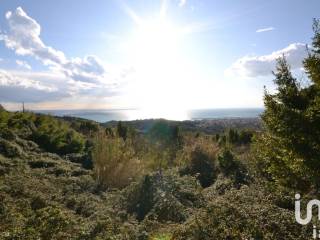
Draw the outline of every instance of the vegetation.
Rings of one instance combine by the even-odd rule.
[[[303,63],[310,80],[310,84],[306,87],[301,87],[290,71],[290,67],[287,63],[285,58],[279,59],[276,72],[274,74],[278,91],[274,94],[265,93],[265,105],[266,109],[262,117],[266,129],[257,142],[259,154],[257,154],[257,159],[264,173],[268,174],[277,184],[297,189],[303,192],[308,192],[319,189],[320,175],[319,169],[320,165],[320,114],[320,84],[319,80],[320,58],[319,54],[320,50],[320,30],[319,21],[315,20],[313,26],[315,34],[313,41],[313,48],[309,51],[309,55]]]
[[[122,240],[236,239],[306,239],[311,237],[312,225],[301,226],[296,223],[294,217],[294,195],[296,191],[304,194],[302,201],[319,197],[320,129],[320,28],[319,21],[315,21],[313,46],[303,64],[310,79],[310,85],[302,87],[290,72],[290,67],[284,58],[279,59],[275,74],[276,94],[265,93],[265,111],[262,116],[263,128],[257,127],[260,120],[227,120],[184,122],[175,122],[163,120],[153,120],[100,124],[87,120],[67,117],[61,118],[27,112],[9,112],[0,106],[0,239],[93,239]]]
[[[103,132],[100,132],[94,140],[94,148],[93,152],[94,166],[94,171],[98,182],[104,186],[114,188],[112,187],[121,188],[127,186],[135,177],[139,176],[142,170],[142,165],[140,160],[135,154],[133,147],[122,137],[116,138],[112,138],[108,136]]]

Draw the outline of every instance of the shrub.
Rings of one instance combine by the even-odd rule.
[[[56,164],[56,163],[52,161],[42,160],[37,160],[35,161],[31,161],[29,162],[29,166],[32,168],[50,168],[55,166]]]
[[[36,128],[33,132],[31,138],[34,141],[42,148],[47,151],[56,153],[61,154],[75,153],[82,152],[84,148],[85,141],[82,135],[78,133],[74,130],[70,128],[68,124],[60,120],[55,119],[52,117],[44,115],[38,115],[34,121]]]
[[[134,186],[133,192],[129,192],[129,195],[127,199],[127,209],[129,213],[134,213],[137,215],[137,219],[140,221],[144,219],[144,218],[154,206],[155,196],[155,187],[153,182],[155,178],[148,175],[146,175],[143,179],[141,183],[138,185]]]
[[[34,230],[40,234],[40,238],[43,239],[54,239],[61,234],[64,235],[63,233],[70,232],[70,228],[72,228],[72,223],[69,218],[64,212],[59,209],[55,207],[45,207],[47,208],[42,208],[36,211],[36,215],[35,215],[32,220],[31,218],[27,224],[27,226],[34,228]]]
[[[87,169],[91,169],[93,168],[92,155],[88,153],[70,153],[72,154],[67,154],[64,156],[66,160],[76,163],[77,163],[81,164],[83,168]]]
[[[31,207],[33,210],[37,210],[43,208],[47,206],[46,202],[44,198],[39,196],[35,196],[34,198],[33,196],[31,203],[30,202]]]
[[[229,149],[223,149],[223,150],[218,156],[219,168],[220,170],[225,176],[230,177],[234,180],[236,184],[238,184],[247,183],[250,179],[247,170],[241,162],[235,159],[234,155],[232,153]]]
[[[173,222],[180,222],[185,220],[188,216],[188,208],[199,207],[202,205],[202,198],[200,192],[201,188],[195,178],[188,176],[181,177],[173,171],[164,173],[166,175],[161,175],[157,173],[150,175],[146,175],[140,182],[132,184],[125,189],[123,193],[124,197],[123,205],[129,213],[136,215],[138,220],[141,221],[146,219],[155,220],[162,222],[170,221]]]
[[[98,182],[110,188],[122,188],[128,185],[132,180],[138,176],[142,169],[142,165],[135,155],[132,147],[129,142],[125,142],[122,138],[111,138],[106,136],[105,133],[101,132],[96,136],[95,141],[94,148],[92,153],[92,157],[94,165],[94,169]]]
[[[7,157],[11,158],[16,157],[22,156],[23,152],[21,148],[17,145],[13,143],[6,140],[0,138],[0,153]]]
[[[196,176],[200,183],[202,187],[207,187],[211,185],[214,181],[216,177],[216,169],[214,161],[215,161],[214,156],[212,156],[207,152],[203,149],[200,148],[200,146],[196,146],[194,150],[192,150],[190,155],[190,159],[185,168],[181,170],[181,174],[184,175],[184,174],[188,174]]]
[[[117,129],[117,135],[125,141],[126,141],[128,134],[128,127],[123,125],[121,121],[119,121],[117,125],[116,131]],[[106,133],[108,133],[107,131]]]
[[[179,226],[174,233],[173,239],[182,240],[186,239],[190,240],[207,239],[267,239],[290,240],[298,240],[307,239],[312,231],[312,226],[303,226],[296,224],[294,217],[294,211],[283,209],[273,204],[271,194],[255,186],[253,187],[243,187],[238,190],[232,190],[223,195],[214,197],[205,207],[200,210],[184,224]]]
[[[12,130],[6,127],[2,128],[0,128],[0,137],[6,140],[11,141],[15,140],[17,136],[15,134]]]
[[[224,174],[228,176],[237,170],[238,165],[235,160],[233,155],[230,150],[226,149],[224,149],[221,154],[218,155],[218,158],[219,166],[221,170]]]

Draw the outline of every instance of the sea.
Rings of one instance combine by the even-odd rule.
[[[264,109],[262,108],[221,108],[219,109],[197,109],[193,110],[183,111],[183,114],[176,115],[174,114],[162,114],[160,113],[156,115],[152,114],[148,115],[148,112],[143,112],[137,109],[94,110],[85,109],[83,110],[47,110],[35,111],[35,112],[53,115],[56,116],[68,116],[82,118],[96,121],[102,123],[112,121],[125,121],[146,119],[159,118],[164,118],[170,120],[195,120],[214,119],[237,118],[254,118],[259,117],[262,113]]]

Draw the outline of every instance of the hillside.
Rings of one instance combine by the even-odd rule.
[[[221,136],[201,133],[203,129],[179,132],[182,145],[176,145],[177,149],[172,149],[171,130],[175,131],[176,123],[164,121],[157,121],[143,134],[134,135],[133,127],[137,122],[118,124],[113,128],[105,128],[91,121],[73,119],[68,121],[48,116],[29,113],[11,113],[1,110],[0,164],[1,198],[0,212],[1,216],[0,225],[1,239],[233,239],[305,239],[310,228],[296,227],[294,218],[292,193],[287,191],[281,193],[275,192],[265,184],[263,179],[258,179],[252,164],[249,150],[250,142],[242,142],[241,137],[235,138],[237,130],[225,129],[225,125],[219,126]],[[106,131],[113,136],[107,144],[118,150],[124,144],[126,155],[125,161],[133,171],[131,157],[140,159],[140,168],[131,174],[122,168],[113,176],[109,171],[103,176],[99,170],[101,162],[92,161],[91,144],[93,132]],[[149,149],[141,149],[133,144],[139,140],[147,144]],[[122,155],[113,150],[110,154],[121,164]],[[174,153],[174,161],[165,163],[163,159],[168,157]],[[224,150],[225,143],[231,147],[232,152]],[[58,134],[63,146],[54,140]],[[57,124],[62,132],[52,131]],[[122,129],[126,129],[126,141],[121,140],[124,136]],[[117,182],[109,181],[108,175],[118,180]],[[57,152],[47,153],[48,146]],[[159,157],[160,150],[168,153]],[[118,188],[119,180],[125,183]],[[71,134],[63,133],[71,130],[75,132]],[[215,122],[215,127],[224,120]],[[166,141],[171,141],[170,146],[166,145]],[[42,136],[40,141],[34,136]],[[131,144],[129,139],[136,139]],[[157,164],[161,162],[162,168]]]
[[[262,126],[261,119],[259,118],[227,118],[223,119],[211,119],[197,120],[189,121],[191,120],[183,121],[174,121],[164,120],[170,123],[179,126],[183,131],[194,132],[199,132],[207,134],[211,134],[222,133],[227,129],[233,128],[240,129],[244,129],[261,130]],[[148,119],[146,120],[123,121],[125,124],[143,132],[147,132],[154,124],[162,119]],[[102,125],[108,127],[114,127],[117,125],[117,121],[111,121]]]

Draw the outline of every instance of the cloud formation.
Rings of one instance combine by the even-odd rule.
[[[32,56],[41,61],[45,65],[55,70],[63,73],[68,77],[76,81],[95,83],[99,84],[102,83],[106,80],[106,70],[104,65],[101,60],[94,56],[88,56],[82,59],[78,58],[74,58],[68,59],[63,52],[53,48],[44,44],[40,37],[41,29],[40,25],[33,19],[27,15],[21,7],[19,7],[13,12],[10,11],[6,13],[6,17],[9,27],[8,32],[1,35],[0,39],[3,40],[7,48],[14,50],[16,54],[24,56]]]
[[[275,28],[273,27],[268,27],[266,28],[257,29],[256,32],[257,33],[259,33],[271,31],[275,30]]]
[[[44,100],[49,101],[60,99],[60,98],[69,96],[69,94],[65,92],[61,91],[54,86],[40,82],[40,81],[29,79],[31,78],[17,76],[9,72],[4,70],[0,70],[0,101],[9,102],[23,102],[21,101],[30,102],[39,102]]]
[[[27,62],[19,60],[16,60],[16,64],[21,67],[26,69],[31,70],[31,67]]]
[[[258,56],[245,56],[239,59],[234,63],[233,63],[231,67],[226,70],[226,74],[230,76],[237,77],[254,77],[265,76],[270,75],[275,68],[276,64],[276,59],[280,57],[285,56],[292,69],[297,69],[302,67],[302,61],[307,55],[306,45],[302,43],[294,43],[283,49],[274,52],[268,55]]]
[[[23,71],[12,71],[0,70],[0,102],[31,102],[35,103],[61,100],[63,98],[82,98],[96,96],[103,98],[114,96],[121,93],[121,88],[126,82],[129,76],[123,75],[127,70],[123,68],[121,69],[112,69],[107,73],[105,65],[98,57],[89,55],[82,58],[67,58],[63,52],[45,44],[40,37],[41,30],[41,26],[33,19],[19,6],[14,12],[8,11],[5,16],[8,24],[8,31],[0,31],[0,41],[4,42],[5,46],[9,49],[13,50],[17,55],[24,56],[31,56],[38,60],[44,65],[48,67],[49,71],[45,72]],[[20,60],[16,60],[16,63],[19,67],[31,70],[31,66],[27,62]]]

